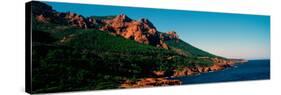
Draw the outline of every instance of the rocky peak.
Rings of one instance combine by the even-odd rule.
[[[44,3],[36,1],[32,1],[32,13],[35,18],[38,22],[42,22],[46,23],[50,22],[60,24],[68,24],[77,27],[86,29],[87,27],[84,17],[75,13],[69,12],[64,13],[58,12],[52,9],[52,7]]]
[[[37,1],[32,1],[31,5],[32,11],[32,17],[33,15],[35,19],[39,22],[48,23],[48,22],[50,19],[50,17],[52,17],[55,11],[52,9],[52,7],[44,3]]]
[[[141,21],[140,22],[145,24],[149,27],[152,28],[156,28],[148,19],[144,18],[143,18],[139,20]]]
[[[32,14],[36,16],[39,15],[41,15],[45,16],[49,14],[49,13],[54,11],[51,6],[48,5],[44,3],[37,1],[32,1],[31,6],[32,10]]]
[[[124,37],[124,38],[134,40],[139,43],[147,44],[158,47],[168,49],[168,47],[163,40],[160,39],[159,34],[159,33],[154,25],[147,19],[143,18],[138,21],[130,18],[127,15],[123,14],[117,15],[116,17],[109,19],[104,19],[100,18],[99,20],[94,18],[85,18],[81,15],[75,13],[69,12],[63,13],[54,11],[51,7],[43,3],[38,2],[40,3],[35,3],[34,7],[45,7],[42,9],[46,10],[44,12],[39,10],[36,10],[34,14],[37,21],[44,22],[48,23],[48,22],[64,24],[70,25],[76,27],[85,29],[90,28],[99,30],[103,31],[107,31],[114,35],[118,35]],[[37,9],[41,9],[43,8],[39,8]],[[42,5],[39,4],[44,4]]]
[[[87,27],[84,17],[75,13],[70,12],[66,13],[66,16],[65,17],[68,21],[68,23],[74,26],[76,26],[82,28],[87,28]]]
[[[168,46],[163,42],[165,41],[160,41],[159,34],[157,30],[151,22],[147,19],[141,19],[138,21],[130,19],[130,18],[123,14],[121,14],[110,20],[105,20],[105,25],[99,29],[103,31],[108,31],[115,35],[119,35],[127,39],[135,40],[135,41],[140,43],[147,44],[163,48],[168,48]]]
[[[169,40],[173,40],[177,42],[179,41],[179,37],[175,31],[171,31],[164,33],[160,33],[160,36],[161,40],[168,41]]]
[[[170,39],[179,39],[179,38],[176,32],[174,31],[168,31],[170,32],[166,32],[166,33]]]
[[[112,20],[120,22],[131,22],[132,20],[132,19],[128,17],[128,16],[124,14],[121,14],[117,16]]]

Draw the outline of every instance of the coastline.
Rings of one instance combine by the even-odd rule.
[[[190,67],[185,67],[181,70],[174,70],[172,75],[169,76],[165,74],[165,71],[157,71],[153,73],[157,76],[155,77],[147,78],[143,78],[136,80],[138,81],[133,81],[127,80],[120,85],[120,88],[136,88],[147,87],[160,86],[177,85],[181,85],[182,83],[182,81],[174,79],[168,79],[171,78],[175,78],[180,77],[197,75],[201,73],[205,73],[212,72],[220,71],[225,69],[230,68],[237,64],[242,64],[248,62],[248,60],[240,59],[226,59],[228,60],[216,58],[212,58],[212,59],[214,63],[212,66],[204,67],[200,66]]]

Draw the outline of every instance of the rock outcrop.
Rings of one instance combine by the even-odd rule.
[[[120,85],[120,88],[135,88],[146,87],[161,86],[176,85],[180,85],[182,82],[178,80],[170,80],[163,78],[143,78],[145,79],[141,79],[135,82],[131,81],[128,80],[124,82],[124,83]]]
[[[162,41],[161,40],[159,36],[159,33],[155,27],[148,19],[144,19],[144,18],[138,21],[137,20],[133,20],[125,15],[123,14],[117,16],[113,19],[104,21],[105,25],[105,26],[100,28],[100,30],[104,31],[108,31],[112,33],[112,34],[119,35],[127,39],[135,40],[136,42],[140,43],[147,44],[159,47],[168,49],[168,46]]]
[[[32,12],[32,16],[34,16],[34,19],[38,21],[39,22],[48,23],[48,22],[50,19],[51,18],[54,16],[54,12],[55,12],[52,8],[51,6],[47,5],[44,3],[36,1],[33,1],[32,6],[31,4]]]
[[[133,88],[146,87],[157,86],[174,85],[180,85],[181,83],[181,81],[177,80],[171,80],[164,78],[167,77],[176,77],[189,76],[207,72],[223,70],[223,69],[231,67],[235,64],[239,63],[243,61],[243,62],[246,60],[235,60],[219,58],[211,58],[212,62],[214,62],[215,63],[211,66],[201,66],[185,67],[180,70],[174,70],[172,73],[172,75],[166,73],[168,72],[164,71],[154,71],[153,73],[156,78],[148,78],[140,79],[134,82],[135,81],[130,81],[128,80],[121,84],[120,88]]]
[[[75,27],[77,27],[86,29],[89,27],[87,25],[84,17],[80,15],[75,13],[68,12],[66,13],[61,13],[60,16],[62,16],[67,22],[69,24]]]
[[[162,33],[160,34],[160,38],[166,41],[169,40],[179,40],[179,37],[175,31],[168,31],[170,32]]]
[[[69,25],[80,28],[86,29],[88,27],[87,25],[84,17],[78,14],[70,12],[62,13],[64,12],[58,12],[52,9],[52,7],[41,2],[35,1],[33,1],[32,6],[32,14],[38,22],[48,23],[51,22],[56,24]]]
[[[43,14],[41,14],[36,16],[35,15],[35,19],[40,22],[47,23],[48,22],[46,18],[45,18]]]
[[[103,31],[108,31],[110,34],[115,35],[121,36],[127,39],[135,40],[136,42],[144,44],[148,44],[156,47],[168,49],[169,47],[165,42],[164,40],[167,39],[177,38],[177,35],[173,32],[168,32],[163,36],[156,28],[148,19],[143,18],[139,20],[134,20],[130,18],[124,14],[122,14],[110,19],[99,19],[88,17],[86,18],[78,14],[69,12],[64,13],[62,12],[58,12],[52,9],[52,7],[40,2],[36,2],[32,5],[34,9],[32,13],[35,18],[38,22],[48,23],[49,22],[55,23],[57,24],[68,25],[79,28],[88,29],[95,29]]]
[[[216,71],[222,70],[226,68],[231,67],[235,64],[239,63],[239,62],[231,60],[219,58],[211,58],[212,62],[213,62],[215,63],[211,66],[203,67],[203,66],[187,67],[186,67],[181,70],[174,70],[174,74],[171,76],[174,77],[187,76],[196,74],[201,73],[207,72]]]

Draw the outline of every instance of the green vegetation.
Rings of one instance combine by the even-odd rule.
[[[149,76],[151,72],[159,67],[157,63],[162,59],[171,55],[177,54],[171,51],[155,47],[148,45],[140,44],[134,41],[128,40],[121,37],[111,35],[103,31],[93,30],[86,30],[65,26],[59,26],[55,24],[44,24],[36,23],[33,28],[32,57],[32,73],[33,92],[50,92],[63,91],[78,90],[101,89],[117,88],[122,81],[126,79],[134,79]],[[63,38],[66,42],[62,42]],[[154,55],[158,55],[155,59]]]
[[[218,57],[214,55],[199,49],[179,39],[178,41],[174,40],[172,40],[166,41],[167,44],[174,49],[178,49],[186,54],[190,56],[206,57]]]
[[[163,70],[167,72],[182,68],[188,66],[193,66],[197,65],[202,66],[209,66],[213,64],[211,61],[198,59],[196,56],[202,55],[202,56],[207,54],[200,50],[198,54],[196,54],[199,49],[186,48],[180,44],[180,46],[169,43],[169,45],[176,47],[182,47],[187,53],[187,51],[194,56],[184,56],[179,54],[173,50],[169,50],[138,43],[132,40],[128,40],[118,36],[111,35],[105,31],[101,31],[92,29],[80,29],[69,26],[65,26],[51,23],[42,23],[34,22],[33,29],[33,39],[32,46],[33,44],[32,55],[32,74],[33,92],[55,92],[60,91],[81,90],[118,88],[120,83],[126,80],[133,80],[146,77],[155,77],[151,72],[156,71]],[[206,55],[210,56],[212,55],[208,54]]]

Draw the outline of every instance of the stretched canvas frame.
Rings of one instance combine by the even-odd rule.
[[[191,84],[234,81],[253,80],[270,79],[270,28],[270,16],[220,13],[173,10],[112,6],[51,2],[31,1],[26,4],[26,91],[29,93],[46,93],[72,91],[95,90],[130,88],[136,88],[162,86]],[[221,47],[210,45],[211,41],[217,41]],[[92,15],[90,9],[98,9]],[[219,29],[229,32],[215,32]],[[221,52],[213,49],[223,50]],[[190,31],[191,30],[197,31],[197,33]],[[189,33],[194,36],[187,36]],[[197,45],[205,49],[198,48]],[[238,51],[229,51],[231,50],[240,50]],[[80,10],[84,8],[84,12]],[[163,30],[168,28],[170,30]]]

